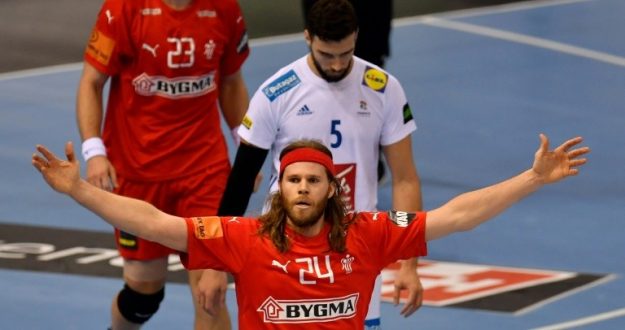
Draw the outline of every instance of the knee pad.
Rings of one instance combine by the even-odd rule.
[[[164,297],[164,288],[157,292],[152,294],[143,294],[136,291],[131,288],[126,284],[125,284],[123,289],[119,292],[117,300],[117,305],[120,312],[124,318],[133,323],[142,324],[149,320],[157,311],[159,308],[160,304]]]

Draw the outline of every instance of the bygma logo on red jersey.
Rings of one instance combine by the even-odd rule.
[[[269,323],[299,323],[322,322],[353,317],[356,313],[356,306],[359,295],[357,292],[348,296],[322,299],[284,300],[275,299],[271,296],[266,299],[256,311],[262,312],[264,316],[264,322]]]

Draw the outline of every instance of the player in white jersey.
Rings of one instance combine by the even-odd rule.
[[[394,144],[409,136],[416,128],[405,94],[397,79],[374,65],[354,56],[349,73],[340,81],[329,83],[314,73],[308,65],[307,55],[281,69],[264,83],[252,99],[242,126],[238,132],[242,139],[259,148],[271,150],[273,162],[270,191],[278,190],[276,180],[279,163],[277,157],[282,149],[294,139],[313,138],[321,141],[332,149],[338,174],[344,189],[346,205],[353,210],[366,210],[377,209],[377,168],[378,150],[372,147],[379,143],[385,146]]]
[[[283,148],[294,140],[304,138],[320,140],[333,151],[337,175],[341,182],[344,200],[349,210],[375,210],[377,202],[377,167],[381,144],[392,175],[393,208],[414,211],[421,210],[421,198],[419,178],[412,158],[411,134],[416,127],[405,93],[397,79],[380,68],[353,55],[357,34],[357,23],[353,8],[348,1],[320,0],[312,7],[307,18],[305,36],[311,52],[283,68],[262,84],[253,97],[239,132],[242,143],[239,148],[220,208],[219,215],[243,215],[248,204],[256,174],[260,169],[270,149],[272,154],[273,169],[271,179],[271,190],[277,190],[276,180],[279,167],[279,155]],[[416,259],[403,262],[396,283],[396,300],[402,287],[409,290],[409,298],[401,313],[408,316],[421,306],[423,291],[416,270]],[[367,328],[378,328],[380,324],[379,278],[366,321]]]

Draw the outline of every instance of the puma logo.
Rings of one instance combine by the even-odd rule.
[[[147,50],[149,52],[155,57],[157,56],[156,51],[159,46],[159,44],[158,44],[154,47],[152,47],[149,45],[145,43],[142,44],[142,49]]]
[[[283,265],[278,262],[279,261],[273,260],[272,262],[272,266],[275,266],[280,268],[286,273],[288,273],[287,268],[287,266],[290,262],[290,260],[288,261]]]
[[[240,223],[240,221],[236,218],[238,217],[234,217],[229,220],[227,221],[230,222]]]
[[[111,10],[106,10],[105,13],[107,18],[108,24],[110,24],[114,18],[110,11]]]

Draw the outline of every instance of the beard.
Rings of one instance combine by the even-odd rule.
[[[325,199],[319,204],[316,203],[311,205],[312,210],[296,210],[297,201],[290,202],[285,200],[283,196],[283,205],[286,205],[285,210],[287,215],[290,220],[291,224],[299,228],[308,228],[323,220],[322,215],[324,214],[327,203]]]
[[[322,79],[323,79],[330,83],[337,82],[343,79],[347,76],[350,71],[353,61],[353,59],[351,59],[349,64],[344,70],[336,72],[337,71],[332,71],[332,74],[328,73],[329,72],[324,71],[320,64],[315,57],[311,48],[310,52],[312,59],[314,65]]]

